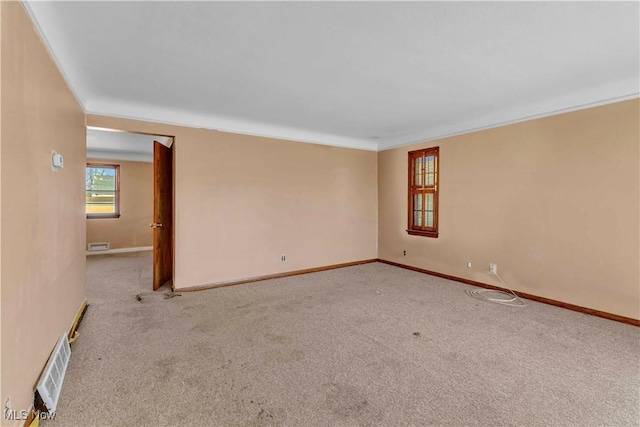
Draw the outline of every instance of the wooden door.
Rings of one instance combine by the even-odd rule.
[[[172,210],[173,204],[172,174],[173,168],[172,149],[156,141],[154,145],[154,202],[153,223],[149,226],[153,227],[153,291],[173,279],[173,234],[172,230],[173,218]]]

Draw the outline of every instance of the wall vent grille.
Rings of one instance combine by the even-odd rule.
[[[61,391],[62,385],[70,357],[71,351],[67,336],[64,332],[57,343],[49,359],[36,388],[36,408],[42,411],[51,412],[55,411]]]
[[[109,242],[99,242],[95,243],[89,243],[88,246],[88,251],[96,251],[109,250],[110,246]]]

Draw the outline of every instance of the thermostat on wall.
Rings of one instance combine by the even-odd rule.
[[[52,153],[52,169],[53,171],[57,171],[59,169],[64,167],[64,160],[62,155],[53,150]]]

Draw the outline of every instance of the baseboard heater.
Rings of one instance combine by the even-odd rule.
[[[109,242],[98,242],[96,243],[89,243],[88,246],[87,250],[90,251],[100,251],[109,250],[110,246]]]
[[[37,385],[36,389],[34,406],[37,411],[53,413],[56,409],[66,371],[71,353],[70,347],[66,333],[63,333],[59,339],[48,361]]]

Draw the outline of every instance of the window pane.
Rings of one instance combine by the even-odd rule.
[[[416,158],[414,161],[414,175],[413,179],[414,185],[421,186],[422,186],[422,181],[423,159],[421,158]]]
[[[422,194],[414,194],[414,210],[422,210]]]
[[[428,173],[434,173],[435,171],[435,157],[433,156],[429,156],[425,158],[425,172]]]
[[[414,226],[421,227],[422,225],[422,211],[414,211],[414,219],[413,224]]]
[[[115,191],[86,191],[86,213],[90,214],[92,213],[96,214],[115,213]]]
[[[429,156],[425,158],[425,186],[433,186],[435,182],[435,156]]]
[[[435,181],[435,175],[434,173],[430,173],[425,175],[425,186],[433,186]]]
[[[429,211],[433,211],[433,206],[434,194],[430,193],[427,193],[423,196],[425,196],[425,204],[426,202],[425,210]]]
[[[433,227],[433,212],[431,211],[425,211],[425,226],[428,227]]]
[[[116,191],[116,168],[92,167],[87,167],[86,172],[86,190],[107,190]]]

